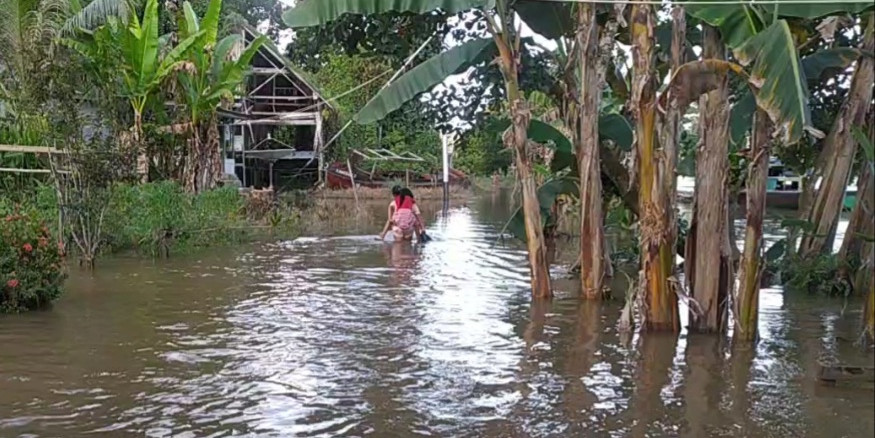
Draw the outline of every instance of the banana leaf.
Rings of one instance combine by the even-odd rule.
[[[405,103],[442,82],[449,76],[463,71],[475,63],[494,53],[495,47],[493,40],[485,38],[467,42],[435,56],[418,65],[378,92],[353,118],[358,124],[369,124],[380,120],[399,108]]]
[[[746,138],[752,127],[753,120],[753,116],[756,111],[756,101],[750,89],[745,89],[741,96],[732,107],[730,113],[730,138],[732,149],[739,150],[743,148]]]
[[[720,30],[724,43],[732,49],[741,47],[757,34],[764,26],[763,21],[756,9],[748,5],[742,4],[721,5],[709,4],[696,4],[695,0],[685,2],[685,10],[687,14]]]
[[[514,8],[521,18],[534,32],[539,34],[548,39],[557,39],[563,36],[569,36],[575,32],[575,22],[572,12],[572,8],[570,3],[557,2],[547,2],[535,0],[519,0],[514,4]]]
[[[792,144],[798,142],[806,131],[819,135],[823,134],[811,127],[811,117],[808,103],[809,93],[806,80],[788,24],[785,20],[778,20],[734,52],[737,59],[744,65],[752,64],[749,81],[754,86],[757,105],[768,113],[785,144]]]
[[[859,49],[848,47],[837,47],[835,48],[820,50],[801,59],[804,74],[809,84],[816,84],[824,81],[847,68],[855,62],[863,54]]]

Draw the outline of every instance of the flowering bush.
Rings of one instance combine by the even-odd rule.
[[[17,210],[12,213],[0,218],[0,312],[16,312],[40,307],[49,303],[60,295],[62,284],[66,276],[63,267],[63,244],[54,241],[48,228],[36,218],[35,214],[24,214]]]

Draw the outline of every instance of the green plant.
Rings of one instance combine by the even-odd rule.
[[[174,130],[184,132],[188,137],[188,147],[183,175],[184,185],[188,192],[197,192],[215,187],[222,175],[217,114],[217,110],[222,104],[232,101],[249,68],[251,60],[267,40],[265,36],[259,36],[234,60],[229,56],[234,46],[242,43],[242,35],[232,34],[218,40],[218,31],[222,0],[210,0],[208,8],[202,20],[197,15],[189,1],[183,3],[183,17],[179,21],[179,32],[181,39],[194,41],[184,51],[185,67],[178,70],[176,77],[182,89],[181,96],[187,112],[186,121]]]
[[[22,212],[18,207],[4,215],[0,212],[2,223],[0,234],[0,306],[0,312],[18,312],[44,306],[60,296],[65,274],[63,267],[63,244],[54,241],[48,228],[33,212]]]
[[[132,14],[128,21],[114,16],[106,17],[106,23],[94,31],[79,31],[76,39],[64,39],[64,44],[79,53],[86,60],[86,69],[110,82],[120,85],[120,92],[128,101],[133,113],[133,126],[129,137],[123,139],[131,149],[143,152],[143,118],[146,108],[157,92],[160,86],[178,68],[182,65],[186,51],[201,37],[202,31],[188,34],[169,50],[164,50],[167,40],[159,35],[158,28],[159,16],[157,0],[147,0],[141,19]],[[142,154],[138,159],[138,166],[141,173],[148,171],[148,159]]]

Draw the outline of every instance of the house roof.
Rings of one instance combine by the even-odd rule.
[[[271,39],[267,38],[265,43],[261,48],[266,51],[275,59],[280,61],[286,69],[288,69],[296,78],[313,91],[316,96],[328,107],[334,109],[333,105],[325,99],[322,91],[315,83],[311,75],[293,64],[281,51]],[[250,35],[253,39],[264,35],[248,23],[241,24],[243,31]]]

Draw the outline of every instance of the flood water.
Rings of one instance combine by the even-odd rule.
[[[152,261],[128,259],[105,260],[93,276],[73,272],[66,293],[51,310],[0,318],[0,437],[69,437],[87,435],[118,437],[330,437],[334,436],[549,437],[872,437],[875,433],[875,405],[871,388],[822,387],[815,380],[818,359],[840,358],[843,362],[872,365],[873,355],[855,347],[861,306],[856,302],[809,298],[766,288],[761,294],[760,343],[750,351],[733,351],[719,337],[650,335],[628,339],[615,330],[621,301],[597,303],[578,300],[574,281],[557,281],[557,298],[550,302],[530,302],[525,254],[519,245],[494,243],[509,211],[503,203],[485,197],[451,209],[446,217],[435,217],[429,225],[434,241],[420,248],[382,244],[358,229],[355,235],[326,238],[309,237]]]

